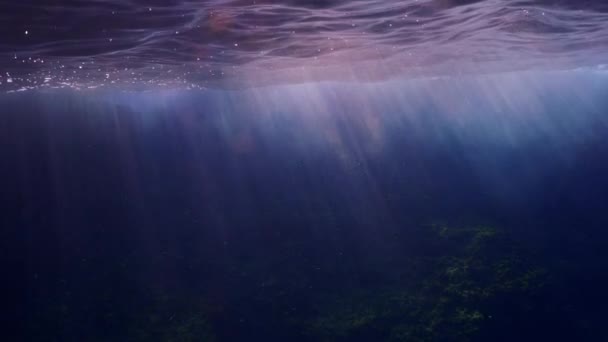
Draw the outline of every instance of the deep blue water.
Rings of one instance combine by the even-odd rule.
[[[232,91],[184,92],[26,92],[1,96],[0,136],[3,280],[5,340],[44,341],[368,341],[605,340],[607,265],[608,159],[607,74],[590,70],[559,72],[525,72],[431,80],[426,79],[367,84],[327,82]]]
[[[608,233],[608,5],[607,1],[431,0],[291,0],[15,1],[0,1],[0,323],[0,341],[66,342],[417,341],[608,341]]]

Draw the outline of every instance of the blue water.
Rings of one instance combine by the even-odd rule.
[[[608,76],[604,70],[530,71],[484,75],[362,83],[324,82],[229,90],[187,91],[28,91],[0,96],[1,257],[5,277],[0,289],[7,297],[3,318],[11,326],[4,331],[7,340],[44,341],[468,341],[604,340],[606,315],[608,192],[608,117]]]
[[[608,232],[608,2],[602,1],[413,0],[409,1],[260,0],[47,1],[0,1],[0,327],[0,341],[57,342],[197,342],[542,341],[608,341]]]

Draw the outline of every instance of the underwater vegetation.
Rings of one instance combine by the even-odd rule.
[[[186,301],[182,298],[171,298],[167,296],[161,296],[136,318],[131,332],[129,341],[147,341],[180,342],[213,342],[217,341],[209,321],[206,315],[205,304],[195,301]]]
[[[437,251],[436,255],[420,255],[412,257],[410,266],[419,271],[412,272],[400,287],[364,290],[339,296],[334,302],[320,310],[318,316],[308,322],[308,331],[314,340],[329,341],[363,341],[373,339],[391,341],[471,341],[481,337],[485,326],[516,313],[525,314],[526,307],[508,307],[520,300],[533,296],[542,289],[547,276],[546,271],[532,264],[501,230],[490,227],[471,227],[461,228],[435,224],[421,230],[421,243],[426,244],[427,251]],[[496,310],[513,310],[507,314]],[[502,308],[496,303],[505,303]]]
[[[306,275],[301,275],[301,284],[289,284],[271,289],[251,296],[250,284],[242,284],[240,288],[233,288],[223,306],[213,306],[208,302],[209,294],[161,293],[149,295],[150,301],[124,314],[129,332],[126,341],[207,342],[242,340],[245,336],[232,334],[237,322],[224,320],[229,316],[242,317],[247,310],[254,310],[249,327],[239,325],[238,329],[254,331],[273,329],[277,331],[266,333],[274,340],[280,336],[299,341],[476,341],[492,336],[494,329],[508,329],[512,319],[519,316],[530,318],[538,309],[533,306],[533,298],[543,291],[549,278],[549,273],[534,262],[533,254],[518,246],[504,230],[487,226],[458,227],[445,224],[432,224],[410,230],[407,235],[418,248],[408,254],[407,258],[399,261],[398,281],[386,286],[386,283],[319,289],[307,295],[298,291],[296,287],[306,287],[310,282]],[[308,302],[308,307],[300,305],[300,310],[286,313],[283,303]]]
[[[320,341],[482,341],[495,336],[497,330],[508,330],[515,324],[522,325],[514,320],[532,321],[543,309],[534,301],[545,289],[550,278],[549,272],[537,264],[534,254],[522,247],[504,230],[489,226],[459,226],[437,223],[407,230],[405,237],[415,247],[384,271],[395,274],[394,282],[362,283],[346,286],[328,286],[309,292],[302,290],[315,283],[303,271],[290,283],[282,285],[265,283],[262,290],[254,290],[251,284],[244,282],[226,292],[222,301],[208,293],[177,290],[151,291],[140,300],[129,303],[109,303],[104,307],[98,307],[97,325],[107,322],[122,322],[124,334],[114,326],[117,335],[97,336],[95,341],[118,341],[209,342],[243,340],[248,335],[263,335],[259,331],[274,330],[263,333],[271,340]],[[76,311],[71,312],[73,304],[51,304],[44,318],[34,318],[38,322],[46,322],[46,326],[39,326],[29,340],[59,341],[73,338],[55,327],[82,324]],[[45,330],[56,332],[54,336],[44,334]],[[301,302],[297,310],[288,310]],[[329,267],[329,273],[340,271]]]

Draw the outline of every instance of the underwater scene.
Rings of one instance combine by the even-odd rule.
[[[527,0],[9,0],[0,3],[0,291],[2,298],[0,341],[12,342],[213,342],[582,341],[608,341],[608,230],[608,160],[608,1]]]

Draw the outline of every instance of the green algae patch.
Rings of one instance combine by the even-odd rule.
[[[210,322],[206,313],[207,309],[205,305],[196,301],[189,301],[182,299],[178,299],[161,296],[156,302],[151,304],[137,319],[131,334],[131,341],[147,341],[180,342],[216,342],[217,340]]]
[[[389,341],[478,341],[485,325],[501,317],[500,313],[495,313],[496,303],[502,300],[515,300],[532,295],[542,288],[547,273],[528,260],[522,250],[499,229],[487,226],[458,228],[445,225],[431,225],[418,231],[420,241],[427,243],[428,250],[421,248],[421,254],[411,256],[411,264],[424,271],[416,273],[406,272],[411,276],[407,283],[381,289],[370,289],[336,296],[333,301],[320,309],[317,316],[308,322],[307,331],[313,340],[328,341],[364,341],[366,336]]]

